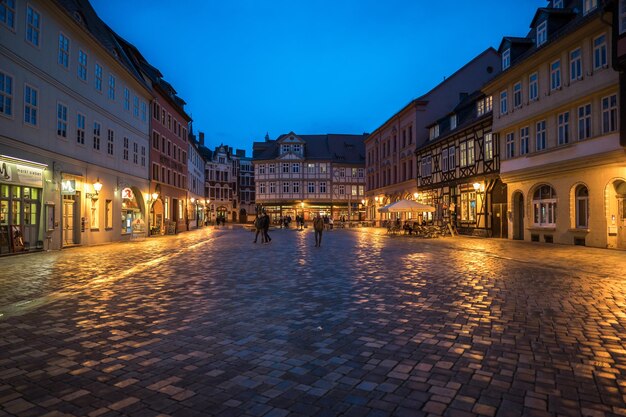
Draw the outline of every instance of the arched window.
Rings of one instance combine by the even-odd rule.
[[[556,194],[553,188],[547,185],[543,185],[536,190],[533,196],[534,225],[541,227],[556,227],[556,206],[557,202],[556,198]]]
[[[579,228],[583,229],[588,228],[589,206],[589,195],[587,187],[583,185],[579,185],[576,189],[575,193],[576,207],[575,205],[576,224],[576,228]]]

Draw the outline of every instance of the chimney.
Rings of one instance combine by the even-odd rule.
[[[204,132],[199,132],[199,142],[200,146],[204,146]]]

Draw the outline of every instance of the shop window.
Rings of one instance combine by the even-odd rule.
[[[467,222],[476,222],[476,209],[477,203],[476,196],[476,192],[467,192],[461,194],[461,220]]]
[[[534,225],[538,227],[556,227],[556,204],[557,206],[556,194],[553,188],[547,185],[538,187],[533,196],[533,211],[534,215],[533,220]]]

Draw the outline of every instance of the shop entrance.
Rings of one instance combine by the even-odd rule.
[[[513,196],[513,204],[514,208],[513,217],[513,239],[518,240],[524,240],[524,201],[523,196],[521,192],[516,192]]]
[[[626,182],[621,180],[616,182],[613,184],[615,191],[615,202],[614,202],[616,210],[611,210],[609,222],[609,232],[614,231],[617,235],[617,247],[621,249],[626,249]]]
[[[76,205],[76,195],[63,195],[62,225],[63,229],[63,245],[66,246],[74,245],[78,244],[77,232],[80,230],[76,225],[77,221],[76,215],[78,212]]]

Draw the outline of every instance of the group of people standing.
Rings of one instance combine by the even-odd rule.
[[[259,235],[261,235],[261,243],[267,244],[271,242],[271,239],[268,233],[270,222],[270,216],[264,211],[257,215],[254,222],[256,235],[253,243],[257,243]],[[313,226],[315,234],[315,247],[321,247],[322,235],[326,223],[319,213],[313,218]],[[304,217],[297,216],[296,219],[299,227],[304,228]]]

